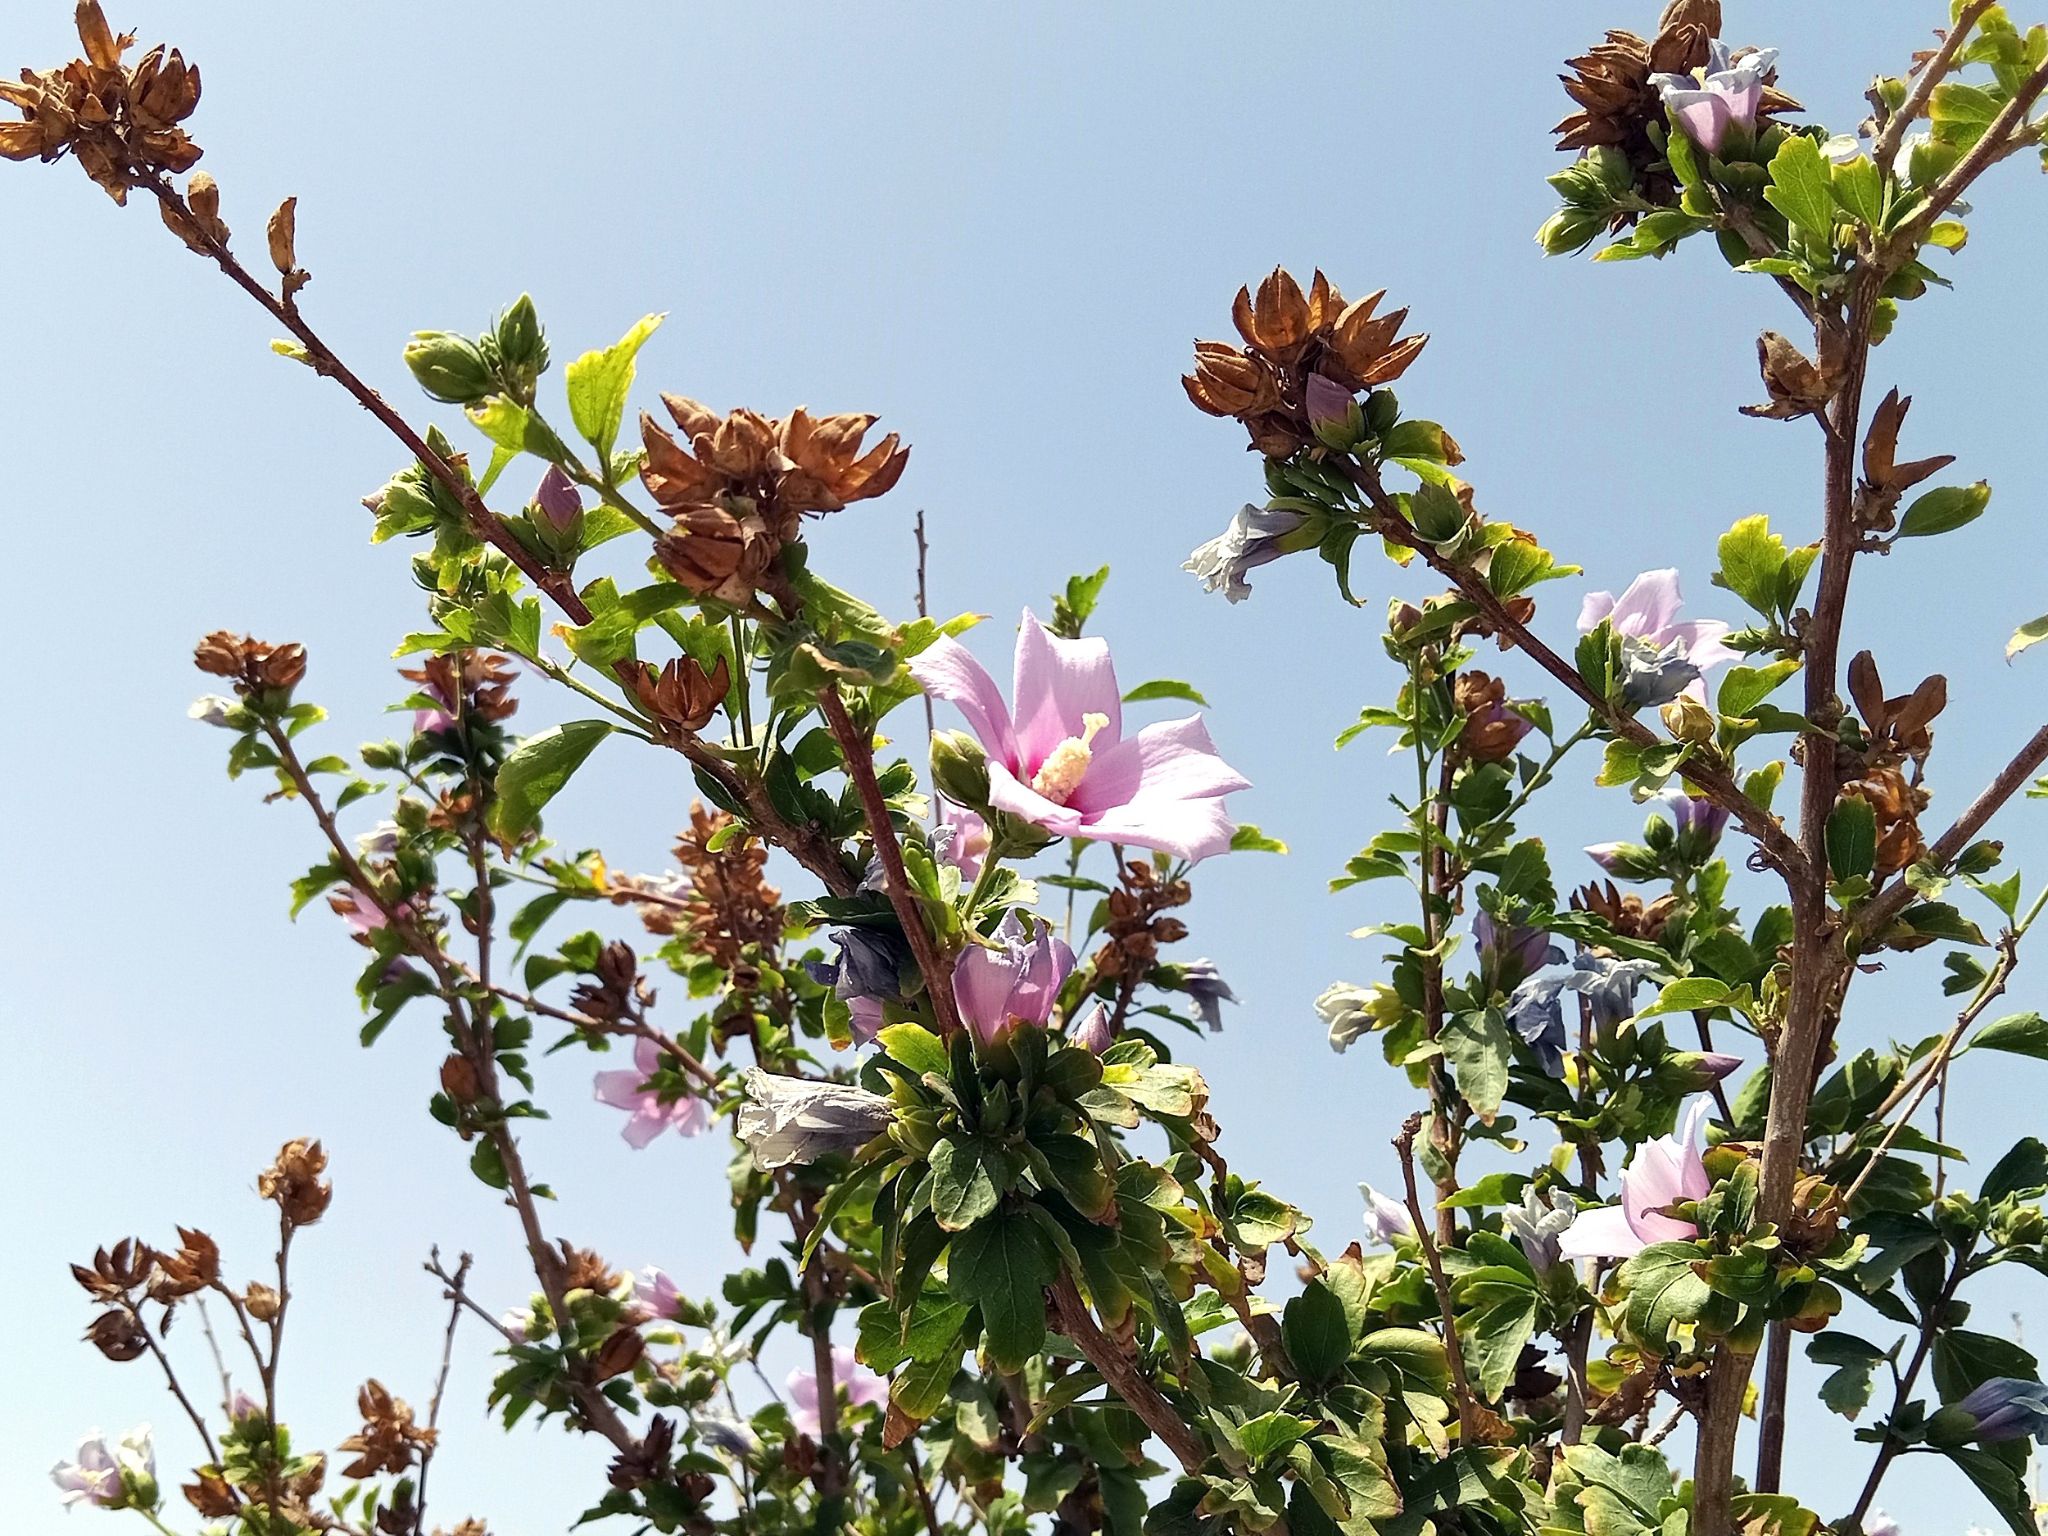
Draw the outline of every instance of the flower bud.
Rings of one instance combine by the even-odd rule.
[[[937,789],[949,800],[985,815],[989,813],[990,780],[986,752],[974,737],[963,731],[938,731],[931,736],[930,753],[932,780]]]
[[[494,330],[502,377],[509,391],[521,400],[530,400],[534,384],[548,365],[549,353],[531,296],[523,295],[499,317]]]
[[[1567,207],[1556,211],[1537,231],[1536,240],[1547,255],[1569,255],[1584,249],[1607,227],[1608,216],[1605,212]]]
[[[1310,375],[1305,387],[1304,404],[1311,429],[1324,445],[1339,452],[1348,451],[1364,436],[1366,425],[1364,412],[1350,390],[1319,373]]]
[[[435,400],[465,405],[477,403],[493,392],[494,383],[488,363],[478,346],[463,336],[445,332],[419,332],[404,350],[404,361],[423,390]]]
[[[1662,861],[1656,851],[1643,845],[1623,842],[1609,842],[1586,846],[1584,852],[1607,873],[1618,879],[1629,881],[1645,881],[1658,878],[1664,873]]]
[[[1714,713],[1698,700],[1682,694],[1663,706],[1660,715],[1666,727],[1676,739],[1699,745],[1711,744],[1718,724]]]

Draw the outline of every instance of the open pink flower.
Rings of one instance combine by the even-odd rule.
[[[956,704],[988,754],[991,804],[1053,833],[1154,849],[1192,860],[1227,851],[1233,829],[1221,797],[1250,785],[1219,757],[1199,716],[1149,725],[1127,740],[1121,734],[1121,697],[1108,648],[1100,638],[1064,639],[1049,634],[1029,610],[1024,611],[1014,658],[1014,715],[991,676],[959,642],[943,637],[907,664],[926,694]]]
[[[1695,1224],[1668,1214],[1666,1208],[1680,1202],[1701,1200],[1708,1192],[1710,1183],[1698,1144],[1700,1126],[1709,1106],[1707,1099],[1697,1097],[1684,1114],[1677,1134],[1660,1137],[1643,1145],[1620,1177],[1621,1204],[1584,1211],[1559,1238],[1559,1253],[1564,1258],[1629,1258],[1653,1243],[1687,1240],[1698,1236]]]
[[[1016,911],[1011,910],[993,935],[995,949],[971,942],[956,962],[953,985],[957,1009],[982,1043],[991,1043],[1015,1022],[1043,1026],[1050,1020],[1059,990],[1072,970],[1076,959],[1070,947],[1053,935],[1050,925],[1033,917],[1036,932],[1028,934]]]
[[[1722,643],[1731,626],[1718,620],[1678,621],[1677,615],[1684,602],[1676,569],[1668,568],[1640,573],[1618,599],[1611,592],[1590,592],[1584,598],[1577,626],[1580,633],[1591,631],[1603,619],[1609,620],[1616,634],[1644,641],[1660,650],[1675,640],[1682,644],[1684,658],[1703,673],[1712,666],[1739,659],[1741,654]]]
[[[657,1319],[675,1320],[683,1298],[673,1278],[657,1267],[649,1266],[640,1271],[633,1281],[634,1299]]]
[[[852,1349],[840,1346],[831,1351],[834,1384],[852,1406],[881,1406],[888,1397],[888,1382],[885,1378],[859,1364]],[[799,1432],[815,1439],[820,1435],[819,1386],[816,1374],[798,1369],[787,1378],[791,1422]]]
[[[621,1134],[632,1147],[642,1149],[665,1130],[673,1129],[685,1137],[701,1133],[710,1124],[707,1102],[693,1094],[665,1102],[645,1085],[659,1069],[661,1050],[650,1040],[638,1039],[634,1048],[635,1069],[598,1072],[593,1079],[597,1101],[631,1112]]]

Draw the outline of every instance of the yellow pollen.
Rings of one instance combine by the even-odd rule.
[[[1084,730],[1082,736],[1065,738],[1048,754],[1030,782],[1030,788],[1051,802],[1064,805],[1084,777],[1092,760],[1091,743],[1095,736],[1108,726],[1107,716],[1101,713],[1088,713],[1083,716]]]

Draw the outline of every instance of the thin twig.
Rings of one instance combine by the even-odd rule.
[[[1114,1392],[1168,1448],[1186,1473],[1196,1474],[1207,1459],[1207,1451],[1182,1413],[1167,1402],[1122,1345],[1105,1335],[1093,1319],[1070,1274],[1063,1269],[1049,1293],[1052,1326],[1073,1343]]]
[[[1949,72],[1959,51],[1980,18],[1998,0],[1968,0],[1944,35],[1941,44],[1916,75],[1908,94],[1898,109],[1887,118],[1871,153],[1880,170],[1889,171],[1896,158],[1906,132],[1925,110],[1935,88]]]
[[[1435,1240],[1430,1236],[1431,1223],[1420,1202],[1414,1164],[1414,1142],[1421,1129],[1422,1115],[1411,1113],[1394,1141],[1403,1174],[1407,1209],[1430,1276],[1442,1324],[1446,1356],[1456,1392],[1462,1444],[1470,1448],[1487,1442],[1482,1414],[1486,1412],[1473,1387],[1457,1332],[1450,1287]]]
[[[450,1305],[439,1369],[430,1401],[427,1422],[430,1438],[421,1450],[415,1492],[413,1520],[415,1533],[425,1530],[428,1476],[438,1438],[430,1435],[436,1428],[452,1365],[452,1353],[458,1325],[464,1309],[463,1286],[472,1265],[472,1254],[463,1252],[446,1292]],[[431,1267],[438,1268],[440,1261],[438,1247],[430,1249]]]

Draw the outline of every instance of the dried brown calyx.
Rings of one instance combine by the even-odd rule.
[[[675,848],[676,860],[689,879],[689,890],[681,909],[651,906],[642,908],[643,920],[652,932],[664,933],[687,932],[696,947],[731,975],[735,986],[749,987],[755,970],[747,951],[771,955],[780,945],[786,918],[778,889],[765,882],[767,848],[751,838],[720,838],[733,819],[694,804],[689,828],[680,836]]]
[[[743,607],[784,546],[799,537],[803,515],[828,513],[888,492],[902,476],[910,451],[893,432],[869,447],[865,439],[877,418],[859,413],[813,417],[801,406],[782,420],[741,409],[722,415],[682,395],[661,397],[677,431],[672,431],[645,413],[641,419],[646,458],[640,477],[656,501],[676,519],[673,529],[656,543],[656,556],[676,580],[692,591]]]
[[[1287,271],[1277,268],[1253,291],[1241,288],[1233,306],[1233,320],[1243,346],[1213,340],[1196,342],[1194,370],[1181,380],[1192,403],[1209,415],[1237,418],[1247,429],[1253,448],[1269,457],[1285,458],[1317,442],[1310,424],[1311,390],[1332,386],[1340,397],[1394,381],[1408,368],[1427,342],[1427,335],[1400,336],[1407,309],[1378,313],[1384,290],[1348,304],[1339,290],[1318,270],[1307,294]],[[1447,463],[1461,462],[1457,446],[1446,437]]]
[[[277,1204],[284,1219],[295,1227],[316,1223],[329,1207],[333,1192],[332,1184],[323,1178],[329,1160],[319,1142],[298,1138],[283,1144],[272,1165],[257,1176],[258,1195]]]
[[[110,1247],[97,1249],[91,1265],[74,1264],[70,1267],[77,1282],[97,1300],[108,1301],[124,1296],[142,1286],[152,1274],[156,1261],[155,1252],[138,1238],[125,1238]]]
[[[395,1397],[379,1382],[372,1378],[359,1389],[358,1410],[364,1422],[359,1432],[340,1442],[336,1449],[353,1454],[356,1459],[340,1471],[345,1479],[363,1479],[385,1473],[401,1473],[412,1465],[421,1451],[434,1445],[437,1432],[415,1423],[413,1411],[405,1401]]]
[[[594,978],[578,986],[570,995],[571,1006],[578,1012],[601,1023],[613,1024],[645,1010],[654,1003],[655,994],[641,975],[634,950],[622,941],[611,941],[600,951]]]
[[[1134,984],[1156,963],[1160,947],[1184,940],[1189,930],[1181,920],[1164,914],[1191,901],[1192,892],[1187,880],[1164,880],[1150,863],[1132,859],[1121,866],[1119,888],[1107,897],[1108,919],[1104,929],[1106,941],[1092,959],[1099,975],[1130,978]]]
[[[1955,456],[1946,454],[1901,463],[1896,459],[1897,441],[1912,400],[1892,388],[1874,411],[1864,439],[1856,508],[1858,526],[1875,531],[1889,531],[1894,525],[1896,508],[1904,493],[1953,463]]]
[[[1500,762],[1512,757],[1521,740],[1533,729],[1530,722],[1509,705],[1502,681],[1474,668],[1458,672],[1453,683],[1454,705],[1465,718],[1465,724],[1452,748],[1460,757],[1473,762]]]
[[[1946,678],[1938,673],[1925,679],[1909,694],[1887,698],[1874,658],[1866,650],[1852,658],[1847,671],[1850,693],[1863,726],[1860,748],[1845,740],[1837,746],[1836,764],[1843,795],[1862,799],[1872,807],[1876,825],[1875,873],[1882,878],[1906,868],[1924,856],[1927,847],[1919,826],[1919,816],[1931,800],[1920,780],[1933,743],[1932,724],[1947,704]]]
[[[1622,894],[1612,881],[1590,883],[1571,894],[1570,907],[1599,916],[1618,936],[1657,942],[1678,907],[1677,898],[1667,895],[1646,904],[1638,894]]]
[[[518,705],[511,692],[516,675],[511,659],[498,653],[479,649],[431,657],[420,669],[400,669],[400,675],[417,684],[420,691],[435,700],[444,711],[498,725],[516,713]]]
[[[620,1273],[595,1251],[576,1247],[567,1238],[558,1241],[563,1263],[562,1282],[565,1290],[584,1290],[603,1293],[611,1291],[620,1281]]]
[[[179,1227],[180,1248],[174,1252],[157,1252],[155,1272],[150,1281],[149,1294],[152,1300],[168,1304],[214,1285],[220,1276],[220,1253],[216,1242],[203,1231]]]
[[[0,81],[0,99],[21,111],[22,121],[0,123],[0,158],[54,161],[68,153],[118,203],[125,203],[129,189],[191,168],[203,151],[179,125],[195,111],[201,92],[200,72],[176,51],[159,44],[131,66],[122,60],[136,42],[133,33],[114,34],[96,0],[79,0],[75,16],[84,56],[51,71],[21,70],[19,81]]]
[[[730,687],[730,667],[722,655],[708,673],[694,657],[677,658],[657,669],[642,660],[624,660],[615,664],[614,671],[627,684],[643,713],[657,725],[664,736],[673,738],[703,730],[725,701]]]
[[[246,636],[238,637],[225,630],[211,633],[200,641],[194,651],[195,665],[204,672],[231,680],[240,696],[269,691],[290,692],[303,678],[308,664],[304,647],[294,642],[275,646]]]

